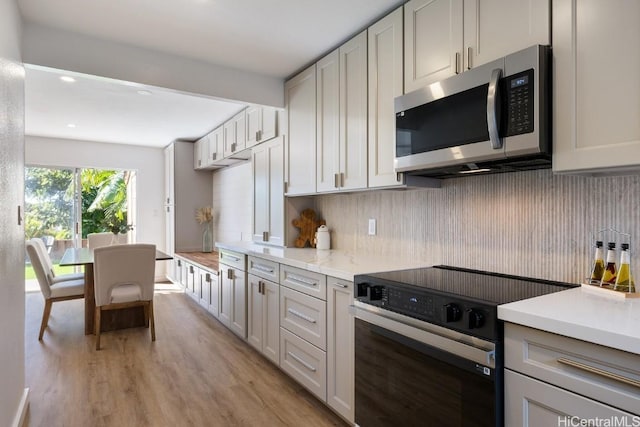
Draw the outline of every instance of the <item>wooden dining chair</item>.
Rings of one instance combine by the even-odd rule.
[[[42,340],[44,332],[47,326],[53,302],[84,298],[84,278],[76,279],[53,281],[45,260],[40,250],[36,239],[32,239],[26,242],[26,249],[45,301],[44,308],[38,340]]]
[[[150,328],[152,341],[156,340],[153,302],[155,271],[155,245],[149,244],[126,244],[101,247],[94,250],[95,319],[96,350],[100,350],[101,326],[101,313],[106,310],[114,310],[140,306],[144,307],[145,323]]]

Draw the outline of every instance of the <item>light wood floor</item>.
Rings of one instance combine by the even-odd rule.
[[[169,291],[158,291],[154,300],[156,320],[157,342],[151,343],[148,329],[140,328],[104,333],[101,344],[103,348],[96,353],[94,337],[83,334],[83,299],[54,303],[47,330],[41,343],[37,340],[43,305],[42,296],[38,293],[26,294],[26,382],[30,390],[30,407],[27,423],[28,427],[51,426],[172,426],[344,426],[343,421],[270,362],[233,334],[183,294]]]

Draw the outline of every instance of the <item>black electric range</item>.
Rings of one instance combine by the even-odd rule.
[[[430,267],[359,275],[355,275],[355,297],[357,301],[418,319],[427,322],[470,335],[494,341],[500,339],[501,333],[497,316],[497,306],[503,304],[556,292],[578,286],[570,284],[446,266]]]

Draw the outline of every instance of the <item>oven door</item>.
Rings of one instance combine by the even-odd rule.
[[[495,348],[493,343],[469,337],[471,343],[463,342],[417,327],[417,320],[384,310],[355,307],[355,422],[359,427],[392,426],[421,426],[425,427],[468,426],[502,426],[502,368],[495,358]]]

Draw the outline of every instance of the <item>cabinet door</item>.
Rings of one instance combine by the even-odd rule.
[[[199,269],[191,264],[187,264],[187,282],[185,291],[190,297],[196,301],[199,301],[199,296],[196,294],[199,293],[200,285]]]
[[[339,48],[340,58],[340,175],[340,188],[346,190],[367,188],[367,87],[367,34],[365,30]]]
[[[232,301],[233,283],[229,271],[234,269],[222,264],[220,266],[220,274],[219,278],[220,286],[220,302],[219,319],[225,326],[230,327],[232,314]]]
[[[287,140],[285,154],[286,195],[314,194],[316,190],[316,69],[315,64],[285,83],[285,99],[287,123]]]
[[[268,227],[269,232],[268,239],[268,243],[280,246],[284,246],[285,240],[284,230],[285,218],[284,205],[285,207],[284,194],[284,140],[282,136],[266,143],[269,171]]]
[[[404,20],[405,84],[404,89],[405,93],[415,90],[460,72],[462,67],[463,33],[463,0],[411,0],[404,5]]]
[[[165,213],[165,240],[166,250],[168,254],[173,255],[175,251],[175,207],[172,205],[165,205],[164,209]]]
[[[246,312],[247,304],[247,298],[245,272],[238,270],[232,270],[231,277],[232,288],[230,293],[232,298],[230,323],[229,327],[231,331],[243,338],[246,338],[246,330],[247,316]]]
[[[634,425],[634,420],[638,421],[638,417],[598,402],[512,371],[505,368],[505,426],[541,427],[565,425],[569,426],[606,425],[604,424],[596,424],[596,419],[605,420],[618,420],[619,424],[614,425]]]
[[[464,69],[468,70],[501,57],[536,44],[547,45],[551,43],[550,34],[551,17],[550,12],[550,1],[543,0],[464,0]]]
[[[262,107],[262,127],[260,135],[258,142],[264,142],[273,138],[277,136],[277,109],[270,107]]]
[[[210,291],[210,301],[209,305],[207,309],[213,316],[217,318],[219,317],[220,301],[220,285],[219,276],[213,273],[211,274]]]
[[[248,319],[247,324],[247,339],[249,344],[261,352],[263,351],[263,323],[264,313],[263,296],[261,292],[263,280],[256,276],[250,274],[248,277],[248,298],[247,315]]]
[[[216,129],[210,134],[209,143],[209,148],[208,155],[211,163],[216,161],[222,159],[224,155],[223,153],[224,149],[224,128],[225,127],[221,126]]]
[[[316,127],[316,138],[317,174],[316,188],[318,192],[331,191],[336,191],[340,183],[335,174],[340,173],[340,151],[339,147],[340,139],[340,59],[339,50],[337,49],[316,63],[316,88],[316,110],[317,114]]]
[[[237,150],[235,145],[236,141],[236,123],[232,119],[224,123],[223,128],[223,149],[224,157],[228,157],[233,154]]]
[[[175,166],[174,157],[175,159],[175,148],[173,144],[164,149],[165,178],[164,184],[165,192],[165,196],[164,205],[172,205],[175,203],[174,198]]]
[[[244,110],[234,116],[232,120],[235,128],[234,135],[235,149],[232,151],[237,152],[243,150],[246,146],[246,111]]]
[[[353,303],[353,282],[328,277],[327,296],[327,403],[337,412],[352,423],[354,419],[354,401],[355,397],[354,384],[355,369],[354,364],[355,351],[354,322],[353,316],[349,312],[349,308]]]
[[[397,185],[401,183],[394,168],[395,148],[395,121],[394,98],[403,95],[403,21],[402,7],[368,28],[368,169],[368,187],[380,187]]]
[[[257,242],[263,242],[269,229],[269,190],[270,186],[269,177],[268,151],[265,145],[261,145],[252,149],[252,164],[253,186],[253,240]]]
[[[197,140],[194,144],[194,169],[198,170],[203,168],[202,157],[202,149],[204,138],[202,138]]]
[[[640,50],[637,45],[640,38],[640,2],[620,0],[606,2],[559,0],[553,2],[554,105],[553,130],[553,172],[568,173],[608,172],[618,170],[640,168],[640,89],[635,71],[640,69]]]
[[[200,299],[199,301],[201,306],[207,310],[209,310],[211,305],[212,299],[212,294],[213,274],[209,271],[204,269],[200,269],[200,291],[199,295]]]
[[[263,108],[259,106],[249,106],[246,111],[246,147],[248,148],[253,146],[257,144],[260,140],[260,133],[262,130]]]
[[[262,297],[263,303],[263,330],[262,335],[263,343],[263,347],[262,351],[265,356],[277,364],[279,363],[280,335],[279,320],[280,285],[269,281],[263,280],[263,293]]]

